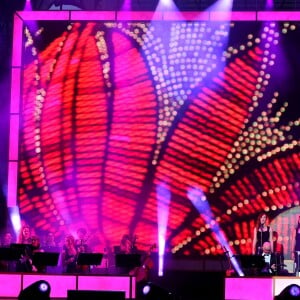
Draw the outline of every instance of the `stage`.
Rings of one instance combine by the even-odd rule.
[[[199,297],[207,297],[207,299],[244,300],[256,300],[260,299],[269,300],[273,300],[275,296],[279,295],[284,288],[292,284],[296,284],[300,286],[300,277],[291,276],[257,277],[223,277],[223,281],[218,273],[210,272],[188,272],[190,277],[185,274],[189,279],[189,283],[185,282],[186,288],[181,290],[181,293],[176,294],[183,299],[199,299]],[[38,280],[45,280],[51,285],[51,299],[67,299],[67,294],[68,290],[83,291],[124,291],[126,299],[136,299],[136,282],[135,277],[123,275],[84,275],[78,274],[70,275],[19,273],[0,273],[0,300],[13,299],[17,299],[20,291]],[[173,279],[168,273],[165,280],[161,281],[161,285],[169,288],[181,285],[176,281],[185,280],[176,271],[172,271],[175,272]],[[201,282],[206,280],[206,290]],[[216,280],[213,280],[214,276]]]
[[[67,299],[67,290],[73,290],[106,291],[125,291],[125,295],[126,299],[135,299],[136,295],[136,282],[135,277],[130,276],[102,275],[81,275],[77,274],[71,275],[43,274],[23,273],[0,273],[0,299],[12,299],[17,298],[21,290],[29,286],[33,283],[39,280],[45,280],[51,285],[51,299]]]
[[[51,288],[50,296],[51,300],[57,300],[67,299],[68,290],[83,291],[124,291],[126,299],[137,299],[136,286],[136,278],[131,276],[107,274],[98,274],[84,275],[50,274],[14,273],[0,273],[0,300],[17,299],[21,290],[40,280],[45,280],[50,284]],[[201,299],[212,300],[224,300],[224,272],[205,272],[185,270],[166,270],[163,277],[152,276],[151,281],[157,286],[171,293],[176,299],[185,300],[197,300]],[[83,299],[89,299],[88,296]]]

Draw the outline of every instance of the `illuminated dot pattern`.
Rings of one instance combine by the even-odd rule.
[[[70,24],[62,34],[51,41],[43,51],[39,50],[29,29],[25,29],[25,51],[31,55],[31,62],[25,67],[23,89],[19,201],[22,216],[38,230],[54,228],[59,232],[71,231],[85,225],[93,232],[99,232],[109,245],[118,244],[122,234],[130,230],[145,238],[140,241],[142,248],[157,240],[157,219],[158,209],[156,186],[164,182],[168,184],[171,195],[167,228],[168,250],[188,254],[192,251],[204,254],[220,253],[222,249],[213,233],[219,226],[231,245],[246,253],[251,246],[253,222],[244,216],[254,217],[258,211],[275,211],[299,204],[299,185],[296,178],[299,167],[299,140],[292,134],[299,126],[299,120],[294,120],[282,125],[282,119],[288,106],[285,102],[278,108],[279,93],[275,91],[263,110],[260,104],[270,96],[267,92],[277,57],[273,49],[280,42],[280,36],[296,29],[287,22],[280,30],[272,23],[263,26],[261,33],[246,33],[242,44],[225,46],[230,30],[239,24],[218,24],[213,26],[205,22],[170,22],[153,24],[142,22],[127,23],[115,22]],[[209,220],[197,212],[187,197],[187,191],[191,186],[202,189],[211,208]],[[40,28],[37,35],[43,35],[45,28]]]

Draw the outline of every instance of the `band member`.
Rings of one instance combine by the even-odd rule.
[[[46,235],[44,240],[43,247],[44,248],[48,251],[51,251],[51,249],[56,248],[57,248],[57,243],[56,245],[55,237],[53,232],[49,231]]]
[[[13,261],[0,260],[0,271],[14,271],[15,269],[15,262]],[[6,232],[5,232],[1,241],[1,247],[4,248],[9,248],[13,240],[12,234],[8,231]]]
[[[44,250],[45,249],[41,248],[41,245],[39,237],[35,236],[32,236],[31,239],[32,239],[31,250],[32,250],[30,260],[31,258],[32,270],[34,272],[45,272],[46,270],[46,266],[34,264],[32,260],[35,253],[42,252],[44,252]]]
[[[91,253],[92,251],[88,244],[88,239],[87,232],[85,228],[79,228],[77,231],[77,235],[78,239],[75,241],[75,245],[78,256],[81,253]],[[76,271],[80,273],[85,273],[91,270],[89,265],[85,265],[77,264],[77,268]]]
[[[299,271],[300,265],[299,267],[300,261],[300,215],[298,218],[297,224],[292,232],[292,258],[294,259],[295,263],[295,272],[298,273]]]
[[[137,239],[137,235],[131,236],[128,234],[124,234],[121,240],[120,245],[120,252],[126,254],[136,253],[137,251],[136,245],[135,244]]]
[[[45,271],[45,267],[43,266],[37,266],[33,264],[33,255],[38,252],[44,252],[44,251],[40,246],[40,239],[36,236],[32,236],[31,239],[31,244],[25,244],[24,252],[21,257],[17,264],[17,271],[24,272],[40,272]]]
[[[24,244],[31,244],[31,231],[29,226],[28,225],[24,225],[21,229],[18,239],[17,243]]]
[[[77,231],[77,235],[78,239],[76,239],[75,244],[76,249],[78,253],[87,253],[92,252],[88,244],[88,239],[87,232],[85,228],[79,228]]]
[[[262,269],[261,272],[263,275],[273,275],[277,274],[278,269],[278,265],[277,261],[276,256],[275,254],[271,252],[271,243],[268,241],[267,241],[263,243],[262,250],[262,256],[264,257],[265,265]]]
[[[258,217],[256,227],[254,228],[253,237],[252,254],[256,254],[258,255],[262,254],[262,249],[264,242],[270,242],[271,246],[271,252],[273,252],[273,238],[272,229],[268,224],[268,218],[266,214],[267,213],[261,213]]]
[[[62,262],[64,270],[62,270],[66,273],[72,273],[76,272],[76,267],[77,267],[76,263],[77,259],[77,252],[75,244],[75,240],[73,236],[72,235],[68,235],[65,239],[65,243],[63,247],[62,254]]]
[[[13,237],[11,233],[12,232],[5,232],[3,236],[2,243],[1,242],[1,247],[10,247],[10,246],[13,241]]]

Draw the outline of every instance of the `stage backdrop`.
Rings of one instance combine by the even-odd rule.
[[[221,245],[225,238],[235,252],[250,253],[253,228],[258,212],[267,211],[279,236],[278,240],[287,250],[290,246],[290,235],[299,212],[296,208],[289,213],[290,209],[299,205],[299,112],[296,105],[299,100],[300,52],[300,30],[296,22],[242,21],[184,20],[182,13],[172,20],[152,14],[143,14],[138,21],[99,13],[92,17],[85,13],[53,12],[44,13],[18,13],[15,18],[15,31],[10,149],[9,207],[19,207],[22,220],[40,234],[54,230],[58,239],[68,233],[75,233],[79,227],[86,227],[90,237],[100,250],[118,245],[123,233],[137,234],[137,247],[144,249],[161,239],[166,238],[166,250],[187,255],[196,254],[219,254],[223,252]]]

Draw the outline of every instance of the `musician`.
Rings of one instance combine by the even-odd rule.
[[[271,243],[268,241],[267,241],[263,243],[262,250],[262,256],[264,257],[265,265],[262,269],[261,272],[262,275],[273,275],[277,274],[278,269],[277,271],[278,264],[276,255],[271,252]]]
[[[33,255],[38,252],[44,252],[44,251],[40,246],[40,240],[37,236],[34,236],[30,237],[31,241],[31,245],[27,244],[22,255],[20,259],[17,263],[17,271],[22,272],[41,272],[45,270],[45,266],[37,266],[33,265]]]
[[[41,248],[41,245],[39,237],[35,236],[32,236],[31,238],[32,242],[31,247],[31,258],[30,256],[32,267],[32,271],[35,272],[45,272],[46,270],[46,266],[38,265],[34,265],[32,262],[33,257],[35,253],[42,252],[44,252],[44,250],[45,249]]]
[[[11,232],[8,231],[4,233],[1,245],[1,247],[10,247],[10,246],[13,241],[13,237],[11,233]]]
[[[24,244],[31,244],[31,231],[29,226],[28,225],[24,225],[21,229],[18,239],[17,243]]]
[[[265,268],[262,269],[262,275],[271,275],[286,276],[289,274],[287,270],[284,267],[282,255],[280,252],[276,252],[272,253],[271,250],[271,243],[266,241],[263,245],[263,251],[264,259],[266,263]]]
[[[137,253],[137,249],[135,244],[137,239],[137,235],[131,236],[128,234],[124,234],[122,237],[120,244],[120,253],[127,254]]]
[[[295,230],[292,231],[292,250],[293,250],[292,254],[292,258],[294,259],[296,267],[295,270],[296,273],[299,272],[300,254],[300,216],[298,217],[297,226],[296,224]]]
[[[63,247],[62,254],[62,262],[64,270],[62,270],[66,273],[75,273],[77,265],[76,266],[77,256],[78,252],[77,252],[75,244],[75,240],[73,236],[72,235],[68,235],[65,239],[65,243]]]
[[[85,228],[79,228],[77,231],[77,237],[78,237],[75,241],[75,246],[78,253],[91,253],[92,251],[88,244],[88,239],[87,232]]]
[[[262,255],[262,249],[264,242],[270,242],[271,248],[271,252],[273,252],[273,234],[272,229],[268,224],[268,218],[266,213],[261,213],[258,217],[256,227],[254,228],[253,237],[252,254]]]
[[[57,243],[56,245],[55,237],[53,232],[49,231],[46,235],[44,241],[43,248],[47,249],[47,251],[48,251],[54,248],[57,248]]]
[[[15,270],[15,262],[11,261],[0,260],[0,271],[11,271]],[[9,248],[12,242],[13,237],[12,236],[11,232],[8,231],[4,233],[1,243],[1,247],[4,248]]]
[[[135,245],[137,238],[137,236],[136,235],[124,234],[121,239],[119,247],[115,248],[115,253],[118,254],[124,255],[139,254]],[[128,265],[127,265],[123,263],[120,263],[125,265],[123,266],[118,266],[118,273],[121,274],[128,274],[133,267],[133,266],[130,265],[130,261],[128,257]]]
[[[80,255],[80,253],[91,253],[92,251],[88,244],[88,241],[89,237],[87,236],[87,232],[85,228],[79,228],[77,231],[77,237],[78,237],[75,241],[75,247],[78,255]],[[81,265],[77,264],[77,266],[76,271],[80,273],[85,273],[90,271],[90,267],[92,266],[86,265]]]

